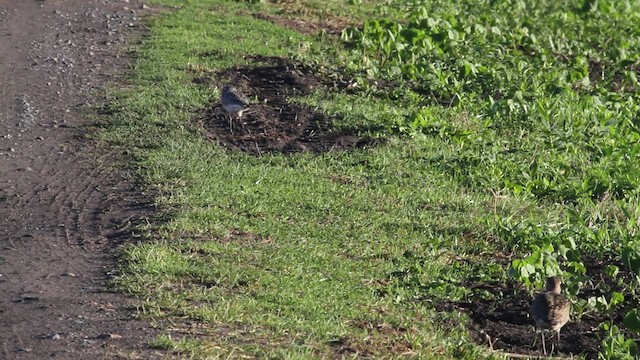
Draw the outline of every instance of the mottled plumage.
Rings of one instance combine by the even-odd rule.
[[[561,292],[561,285],[562,281],[560,277],[549,277],[546,281],[546,290],[538,294],[534,299],[530,308],[530,314],[534,321],[536,328],[542,330],[542,336],[543,350],[546,355],[546,349],[544,337],[544,330],[550,330],[558,334],[558,345],[560,340],[560,329],[569,321],[570,307],[570,302]]]

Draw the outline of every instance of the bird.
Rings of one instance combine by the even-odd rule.
[[[558,276],[554,276],[546,278],[546,289],[535,296],[530,307],[530,314],[534,321],[536,329],[541,329],[543,350],[546,356],[546,350],[544,334],[544,330],[550,330],[557,333],[558,339],[558,347],[560,340],[560,329],[568,322],[570,313],[570,301],[561,292],[562,279]]]
[[[243,111],[247,110],[249,106],[248,100],[243,96],[231,85],[225,85],[222,90],[221,95],[220,101],[223,107],[227,112],[229,116],[229,123],[231,133],[232,131],[232,122],[233,116],[237,116],[238,119],[240,119],[242,115]]]

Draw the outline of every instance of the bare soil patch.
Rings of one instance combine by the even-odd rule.
[[[301,33],[309,35],[316,35],[324,31],[328,34],[333,35],[339,35],[347,27],[351,25],[350,22],[340,18],[334,18],[327,21],[313,21],[297,19],[293,19],[285,17],[281,17],[272,15],[257,13],[254,17],[274,23],[284,27],[290,28]]]
[[[448,302],[437,305],[438,310],[465,312],[470,318],[469,329],[475,341],[496,351],[508,353],[535,356],[543,356],[542,347],[539,334],[535,332],[533,321],[527,313],[532,300],[527,290],[513,280],[505,284],[470,283],[464,284],[467,288],[487,290],[495,294],[505,294],[502,298],[495,300],[482,300],[462,302]],[[554,355],[568,357],[582,354],[588,359],[597,359],[601,346],[601,339],[604,335],[598,328],[603,321],[612,321],[624,330],[623,317],[630,308],[620,307],[607,314],[589,313],[578,319],[573,318],[562,328],[560,346],[555,346],[557,337],[546,334],[547,350],[554,344]],[[603,295],[598,286],[603,282],[607,284],[617,283],[603,275],[603,268],[608,264],[614,264],[623,269],[623,265],[615,261],[605,261],[593,259],[584,259],[588,274],[594,283],[581,290],[579,297],[586,298]],[[619,276],[631,278],[631,274],[621,271]],[[624,289],[612,289],[625,293]],[[625,335],[632,338],[632,334]],[[534,339],[538,340],[534,346]]]
[[[322,7],[316,8],[307,3],[293,0],[271,0],[269,2],[275,5],[280,9],[277,15],[271,15],[259,13],[254,14],[255,17],[261,19],[272,22],[281,26],[290,28],[301,33],[309,35],[316,35],[322,32],[332,35],[338,35],[346,28],[355,24],[354,20],[339,16],[327,10]]]
[[[272,63],[273,65],[254,67],[239,67],[216,74],[215,78],[226,79],[251,101],[250,109],[244,113],[240,120],[231,120],[220,104],[218,99],[213,99],[209,107],[204,110],[202,121],[207,137],[218,141],[229,149],[243,151],[258,155],[269,152],[293,153],[300,152],[325,152],[335,150],[346,150],[377,145],[382,140],[366,137],[360,137],[357,130],[336,130],[333,125],[334,119],[322,113],[290,100],[292,97],[306,95],[318,87],[323,86],[330,81],[316,76],[311,68],[280,58],[260,58],[262,62]],[[195,82],[218,86],[209,78],[195,78]]]

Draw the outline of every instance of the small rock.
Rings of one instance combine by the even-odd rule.
[[[75,273],[71,272],[66,272],[60,275],[63,276],[76,277],[77,275]]]
[[[140,9],[150,9],[150,7],[145,4],[142,4],[140,7]]]
[[[34,296],[23,296],[23,297],[13,300],[11,300],[11,302],[18,303],[39,302],[39,298]]]
[[[123,336],[115,333],[103,333],[96,337],[99,339],[112,340],[121,339],[122,337]]]
[[[48,335],[47,338],[54,340],[60,340],[61,338],[60,334],[56,333],[55,333]]]

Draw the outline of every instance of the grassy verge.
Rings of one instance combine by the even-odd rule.
[[[132,152],[145,185],[155,190],[167,221],[152,226],[153,241],[124,248],[118,288],[144,298],[141,316],[171,320],[175,325],[152,345],[199,358],[236,357],[281,358],[370,357],[479,358],[481,350],[469,340],[463,314],[437,312],[435,303],[481,297],[494,298],[499,294],[478,294],[464,285],[469,280],[504,283],[510,272],[530,289],[551,273],[566,272],[576,288],[586,275],[580,269],[580,256],[618,257],[637,229],[637,165],[623,161],[637,154],[637,104],[634,83],[619,83],[631,90],[618,100],[595,98],[584,78],[571,72],[577,66],[535,58],[523,64],[527,51],[546,52],[544,44],[517,53],[505,51],[500,62],[476,44],[507,46],[512,39],[495,35],[523,29],[508,22],[508,12],[489,28],[468,33],[446,15],[472,10],[446,6],[430,30],[448,33],[448,42],[432,47],[438,69],[403,68],[406,59],[400,45],[387,49],[384,28],[395,29],[392,21],[345,33],[348,47],[338,39],[305,35],[253,15],[291,16],[293,9],[250,2],[200,1],[155,1],[181,8],[150,19],[151,34],[139,51],[129,90],[115,94],[109,108],[114,121],[101,135],[108,142]],[[219,87],[194,83],[192,78],[239,65],[251,65],[251,55],[291,57],[334,73],[348,68],[362,91],[322,90],[298,101],[341,117],[338,128],[376,128],[388,141],[380,146],[346,152],[256,156],[228,151],[204,138],[192,119],[219,97]],[[333,1],[332,12],[353,21],[376,16],[402,17],[405,7],[364,7]],[[294,14],[316,20],[323,18],[314,2]],[[379,90],[370,77],[401,84]],[[485,42],[463,42],[483,33]]]

